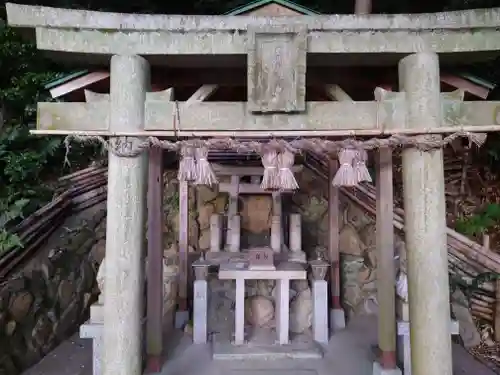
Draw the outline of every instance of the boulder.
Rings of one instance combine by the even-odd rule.
[[[290,332],[299,334],[304,332],[312,326],[313,312],[313,307],[312,294],[310,288],[307,288],[297,294],[290,304]]]
[[[269,298],[262,296],[253,296],[245,300],[245,315],[248,323],[255,327],[266,327],[270,325],[274,317],[274,307],[273,303]]]

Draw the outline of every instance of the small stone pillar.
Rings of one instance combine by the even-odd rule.
[[[271,247],[275,253],[280,253],[281,251],[282,240],[281,221],[281,217],[277,215],[273,215],[271,219]]]
[[[235,322],[234,345],[240,345],[244,344],[245,340],[245,334],[244,330],[245,324],[245,279],[240,277],[235,279],[236,288],[235,293]]]
[[[301,215],[296,213],[289,215],[289,251],[290,249],[289,257],[290,261],[301,262],[306,262],[306,254],[302,250],[302,244]]]
[[[193,342],[196,344],[205,344],[207,341],[208,327],[207,329],[208,319],[208,285],[207,278],[209,265],[202,256],[199,260],[193,263],[194,273],[195,271],[194,291],[193,312]]]
[[[328,313],[328,284],[325,278],[329,265],[328,263],[320,260],[315,260],[310,262],[310,264],[313,276],[312,293],[313,303],[313,337],[316,342],[323,344],[327,344],[329,340]]]
[[[234,215],[231,217],[229,217],[230,222],[231,221],[229,238],[230,236],[229,251],[232,252],[239,252],[240,250],[241,227],[241,219],[240,215]]]
[[[103,373],[107,375],[137,375],[142,373],[143,336],[142,327],[144,285],[143,264],[145,249],[146,189],[148,165],[146,152],[134,157],[121,157],[110,151],[108,157],[108,179],[106,247],[106,262],[104,318],[103,337]],[[109,132],[135,132],[144,130],[146,92],[150,85],[150,75],[148,62],[142,57],[135,55],[116,55],[111,58]],[[110,138],[111,146],[125,152],[135,148],[142,140],[130,137]]]
[[[221,250],[222,232],[222,216],[218,214],[212,214],[210,218],[210,252],[218,252]]]
[[[451,341],[449,324],[450,314],[449,288],[444,181],[443,149],[424,151],[415,148],[407,148],[402,151],[405,239],[407,250],[407,265],[408,269],[411,348],[412,375],[426,375],[430,374],[453,375],[452,364]],[[410,55],[402,59],[399,64],[400,91],[405,92],[406,98],[406,128],[417,131],[442,126],[443,122],[440,88],[439,59],[437,53],[423,52]],[[428,136],[422,135],[420,140],[426,140]]]
[[[278,344],[283,345],[289,344],[289,325],[290,311],[289,307],[290,285],[290,281],[287,277],[282,279],[277,279],[276,282],[275,315],[276,325],[276,330],[278,338]]]

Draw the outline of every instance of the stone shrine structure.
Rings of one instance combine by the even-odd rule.
[[[412,340],[411,367],[413,375],[452,374],[442,146],[460,136],[479,144],[485,139],[479,133],[500,131],[499,102],[466,102],[461,95],[440,92],[440,67],[463,59],[478,60],[495,55],[500,48],[500,9],[413,15],[273,15],[223,16],[130,15],[8,4],[7,9],[8,23],[13,26],[35,29],[37,48],[51,52],[54,58],[66,61],[90,57],[91,63],[110,65],[110,94],[90,94],[85,103],[38,103],[38,134],[61,135],[100,142],[109,148],[107,240],[106,245],[106,270],[102,323],[102,375],[137,375],[142,373],[143,346],[142,337],[145,329],[148,368],[159,370],[162,345],[162,299],[161,222],[162,150],[180,152],[180,220],[179,257],[180,268],[178,312],[188,315],[188,208],[185,203],[189,183],[214,185],[218,182],[208,157],[208,149],[258,152],[264,166],[262,188],[277,191],[298,189],[293,173],[294,158],[299,152],[329,158],[331,184],[329,193],[330,243],[329,255],[330,323],[334,329],[344,324],[339,291],[338,238],[338,186],[353,186],[370,178],[365,165],[368,151],[373,151],[376,160],[378,280],[380,358],[374,363],[374,374],[399,374],[396,364],[396,323],[391,147],[403,146],[403,168],[406,246],[408,251],[410,330]],[[329,91],[334,101],[305,101],[309,82],[326,82],[326,73],[354,64],[398,66],[399,92],[394,87],[376,88],[374,101],[353,101],[338,86]],[[201,76],[200,89],[186,101],[176,100],[172,86],[164,91],[151,92],[150,75],[164,67],[189,66]],[[246,80],[247,97],[241,102],[206,101],[223,79],[220,68],[227,62],[240,70],[229,80]],[[285,297],[288,283],[279,280],[278,337],[281,344],[287,342]],[[318,333],[327,326],[324,299],[315,300],[314,336],[319,343],[328,339]],[[236,292],[242,289],[249,270],[227,270],[220,261],[219,278],[236,278]],[[230,214],[228,253],[237,252],[238,217],[233,209]],[[145,322],[143,296],[146,217],[148,222],[148,290]],[[206,263],[200,263],[196,274],[195,293],[205,291]],[[276,219],[270,249],[283,250],[281,236],[283,226]],[[314,282],[323,281],[327,267],[310,260]],[[240,292],[235,327],[237,345],[243,340]],[[214,217],[213,250],[222,248],[218,219]],[[305,265],[301,258],[294,278],[284,272],[280,280],[305,278]],[[195,296],[194,317],[204,314],[205,301]],[[206,328],[196,329],[195,340],[204,342]],[[318,294],[324,295],[326,282],[313,284]],[[289,250],[301,250],[295,236]],[[230,184],[230,194],[235,195],[237,183]]]

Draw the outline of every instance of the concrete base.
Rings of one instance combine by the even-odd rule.
[[[330,312],[330,329],[332,333],[333,333],[339,330],[345,329],[346,327],[345,311],[342,309],[331,309]]]
[[[402,375],[402,373],[401,369],[397,368],[393,369],[386,369],[382,368],[380,364],[378,362],[374,362],[373,364],[373,368],[372,375]]]
[[[177,329],[184,329],[185,325],[188,323],[189,319],[189,311],[177,311],[175,315],[175,322],[174,322],[176,330]]]
[[[404,372],[404,375],[411,375],[411,351],[410,328],[410,323],[407,321],[398,321],[397,324],[397,356],[399,363],[403,368]],[[459,334],[459,326],[458,322],[454,320],[450,320],[450,334],[455,335]]]

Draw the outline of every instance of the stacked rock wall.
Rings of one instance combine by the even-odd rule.
[[[3,281],[0,287],[0,375],[15,375],[37,362],[57,345],[74,333],[81,323],[86,320],[90,304],[95,300],[98,294],[95,281],[95,274],[98,264],[103,257],[95,243],[105,236],[104,228],[101,224],[105,215],[105,209],[99,209],[87,220],[82,220],[69,228],[60,228],[61,239],[56,241],[29,263],[22,270]]]

